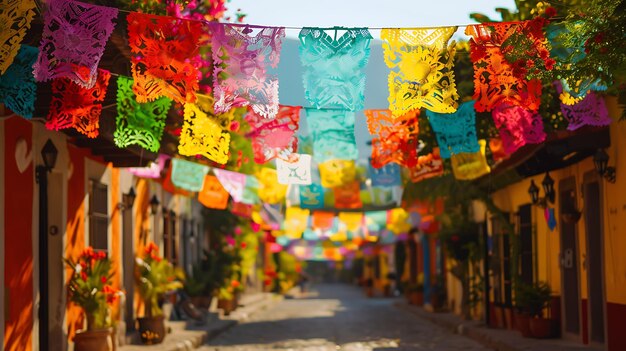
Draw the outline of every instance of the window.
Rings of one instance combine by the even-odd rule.
[[[511,271],[510,256],[511,256],[509,236],[504,229],[503,219],[495,217],[491,219],[492,227],[492,245],[490,264],[491,262],[491,270],[493,278],[491,286],[493,287],[494,297],[494,303],[506,306],[511,306],[512,300]]]
[[[107,185],[94,180],[90,180],[89,205],[89,226],[90,244],[94,250],[108,251],[108,224],[109,220],[108,213],[108,190]]]
[[[532,284],[534,280],[533,247],[533,235],[531,215],[531,204],[519,206],[519,241],[521,254],[520,261],[520,273],[522,282],[528,284]]]

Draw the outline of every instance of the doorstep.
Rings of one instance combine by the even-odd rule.
[[[579,344],[561,339],[535,339],[522,337],[520,332],[515,330],[497,329],[487,327],[484,323],[477,321],[468,321],[464,320],[459,316],[452,313],[444,312],[427,312],[421,307],[410,305],[405,302],[399,302],[395,304],[396,307],[410,312],[418,316],[453,332],[467,337],[495,350],[502,351],[584,351],[603,350],[589,345]]]
[[[269,293],[258,293],[251,297],[242,296],[243,304],[228,316],[218,315],[214,313],[208,313],[207,322],[203,325],[190,321],[167,321],[170,331],[164,339],[163,343],[155,345],[142,345],[136,332],[130,337],[130,344],[117,347],[117,351],[186,351],[198,348],[210,340],[225,332],[239,323],[245,320],[254,313],[267,308],[282,299],[282,297]]]

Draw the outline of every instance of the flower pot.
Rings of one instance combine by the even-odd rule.
[[[367,297],[371,297],[370,298],[374,296],[374,288],[369,286],[365,288]]]
[[[225,299],[221,298],[219,299],[218,300],[218,308],[223,310],[224,314],[224,315],[228,315],[234,310],[235,300],[233,299]]]
[[[530,317],[528,314],[524,313],[517,312],[515,315],[515,321],[516,327],[521,333],[523,337],[531,337],[532,335],[530,328]]]
[[[112,328],[106,328],[104,329],[90,330],[80,331],[75,335],[74,340],[74,351],[112,351],[113,349]]]
[[[159,316],[155,317],[148,317],[138,318],[139,328],[139,332],[142,343],[148,345],[154,344],[158,344],[162,342],[164,338],[166,333],[164,320],[164,316]]]
[[[553,331],[552,322],[550,319],[544,318],[538,317],[540,318],[530,318],[530,330],[532,337],[537,338],[548,338],[552,337],[552,329]]]
[[[411,291],[409,294],[409,303],[413,305],[420,306],[422,306],[424,302],[424,297],[423,292],[419,291]]]

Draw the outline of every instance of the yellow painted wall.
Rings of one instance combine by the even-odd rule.
[[[619,150],[626,150],[626,122],[617,122],[617,116],[621,114],[613,97],[607,100],[610,114],[615,120],[610,128],[611,146],[607,151],[610,157],[609,165],[617,168],[617,180],[615,184],[603,181],[604,210],[604,243],[605,255],[604,259],[607,297],[607,302],[626,304],[626,255],[622,254],[626,251],[626,153],[620,153]],[[558,224],[554,231],[550,231],[544,218],[543,208],[532,206],[532,221],[536,229],[537,269],[536,276],[539,280],[548,282],[555,294],[561,294],[559,262],[560,240]],[[540,188],[544,175],[542,174],[513,184],[494,193],[492,197],[496,205],[504,211],[512,213],[517,211],[519,206],[530,203],[528,189],[532,178]],[[550,206],[555,208],[557,224],[560,220],[558,194],[560,180],[573,176],[576,181],[576,190],[579,210],[583,210],[583,199],[581,195],[581,188],[586,172],[595,172],[592,156],[574,165],[549,173],[555,182],[556,202]],[[586,253],[585,219],[583,215],[577,224],[579,277],[581,289],[581,298],[587,298],[587,274],[584,264]],[[542,188],[539,195],[544,196]]]

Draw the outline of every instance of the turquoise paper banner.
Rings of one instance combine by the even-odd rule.
[[[308,209],[318,209],[324,207],[324,191],[323,187],[319,184],[312,183],[314,184],[299,187],[300,193],[300,207]]]
[[[189,191],[198,192],[202,190],[204,179],[210,168],[209,166],[204,165],[182,159],[174,158],[172,161],[172,171],[171,178],[172,182],[175,186]]]

